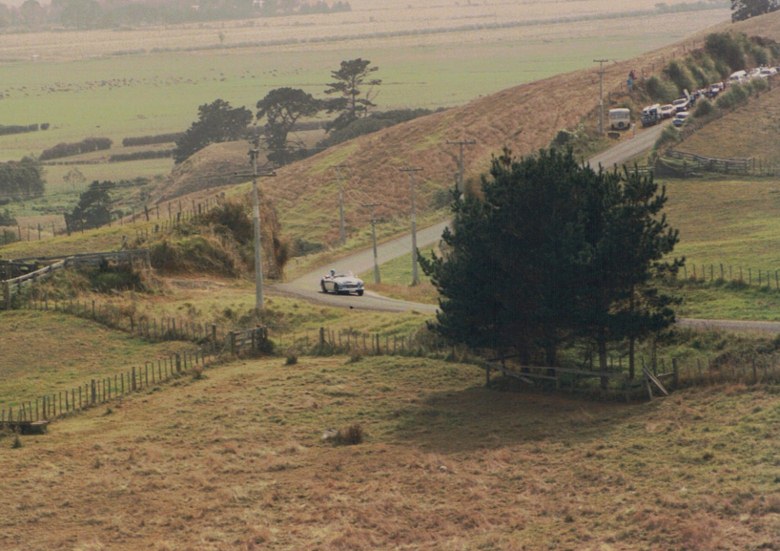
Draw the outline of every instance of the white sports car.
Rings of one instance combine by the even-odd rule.
[[[321,288],[324,293],[332,292],[338,294],[344,294],[355,293],[359,296],[364,295],[364,285],[363,281],[351,272],[336,272],[332,269],[330,273],[322,277],[320,282]]]

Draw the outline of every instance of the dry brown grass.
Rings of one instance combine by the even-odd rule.
[[[746,105],[705,126],[673,149],[681,151],[716,158],[754,158],[760,161],[768,161],[774,164],[780,162],[780,149],[777,144],[777,130],[780,119],[780,80],[776,77],[771,80],[772,89],[757,97],[752,97]]]
[[[665,400],[631,406],[582,402],[561,397],[488,391],[480,386],[481,376],[473,367],[414,359],[382,358],[352,362],[339,358],[307,359],[288,367],[281,358],[235,364],[210,371],[204,380],[183,380],[177,388],[125,400],[110,416],[99,410],[52,425],[49,435],[23,438],[24,447],[12,450],[9,438],[0,440],[4,469],[0,490],[0,547],[10,549],[487,549],[714,549],[772,548],[778,530],[776,468],[780,407],[771,389],[736,387],[681,392]],[[334,447],[320,439],[324,429],[359,423],[366,430],[367,440],[356,446]]]

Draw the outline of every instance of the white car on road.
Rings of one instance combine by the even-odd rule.
[[[338,272],[331,270],[328,274],[322,277],[320,283],[321,289],[323,293],[327,293],[332,292],[336,294],[346,294],[355,293],[359,296],[364,295],[364,285],[363,281],[351,272]]]

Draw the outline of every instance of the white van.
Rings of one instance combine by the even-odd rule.
[[[735,72],[730,75],[728,80],[730,84],[734,84],[741,83],[748,80],[748,75],[745,70],[741,70]]]
[[[631,118],[630,109],[626,108],[613,108],[615,109],[610,109],[608,114],[611,129],[622,130],[630,128],[631,124]]]

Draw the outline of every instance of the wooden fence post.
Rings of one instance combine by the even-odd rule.
[[[97,388],[95,379],[91,379],[91,405],[95,405],[97,396]]]

